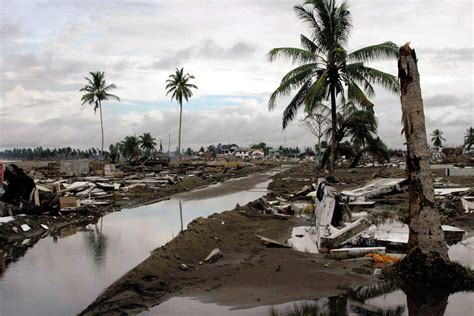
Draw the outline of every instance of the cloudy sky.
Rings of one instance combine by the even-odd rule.
[[[100,121],[91,106],[81,106],[79,89],[85,84],[84,78],[89,71],[104,70],[108,83],[115,83],[121,102],[107,102],[103,104],[106,144],[119,141],[125,136],[150,132],[166,146],[171,133],[171,148],[176,147],[179,107],[165,95],[164,82],[177,66],[194,75],[199,89],[189,103],[184,105],[183,124],[183,147],[198,148],[202,145],[233,142],[242,145],[263,141],[272,145],[305,146],[315,143],[314,137],[294,123],[283,133],[281,129],[281,113],[285,104],[283,100],[277,110],[269,112],[266,104],[268,97],[291,66],[288,62],[268,63],[266,53],[273,47],[298,46],[299,34],[307,31],[291,9],[299,0],[119,0],[109,1],[87,0],[0,0],[1,55],[0,148],[69,146],[82,148],[100,145]],[[351,0],[354,26],[348,50],[390,40],[400,45],[409,41],[418,54],[428,131],[442,129],[449,145],[460,145],[465,130],[474,124],[473,89],[474,43],[473,30],[473,5],[471,0]],[[375,101],[381,138],[392,147],[402,147],[399,98],[378,89]],[[396,75],[396,61],[371,64]]]

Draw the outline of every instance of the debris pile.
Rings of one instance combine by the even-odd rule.
[[[408,182],[406,178],[381,178],[373,180],[355,189],[339,192],[324,178],[319,178],[318,183],[311,186],[305,186],[300,190],[292,194],[288,201],[278,197],[275,201],[265,201],[264,208],[280,216],[288,216],[280,209],[293,206],[292,198],[309,197],[314,200],[314,206],[310,208],[306,205],[301,209],[311,209],[315,212],[307,216],[313,221],[314,226],[295,227],[288,244],[301,251],[328,253],[329,258],[340,259],[347,259],[367,256],[377,263],[393,263],[398,261],[406,250],[409,233],[409,227],[400,220],[402,211],[401,207],[389,207],[390,203],[378,203],[391,195],[401,196],[407,190]],[[474,190],[467,188],[444,187],[435,191],[441,213],[447,216],[454,216],[474,211]],[[446,241],[450,245],[460,242],[465,234],[465,230],[450,225],[442,225]],[[299,215],[305,215],[300,210]]]

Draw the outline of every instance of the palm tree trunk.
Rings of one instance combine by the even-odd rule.
[[[100,117],[101,123],[101,155],[102,161],[104,158],[104,133],[103,122],[102,109],[101,102],[99,99],[98,103],[99,102]]]
[[[404,260],[416,259],[417,263],[416,269],[432,268],[440,259],[445,262],[449,262],[448,251],[441,225],[439,213],[435,206],[433,186],[429,158],[430,158],[427,140],[423,104],[415,51],[406,44],[400,48],[400,54],[398,65],[401,88],[401,98],[402,118],[407,146],[407,171],[409,179],[409,209],[410,215],[408,249],[409,253]],[[423,262],[419,262],[421,257]]]
[[[328,170],[331,174],[334,170],[337,151],[337,123],[336,102],[336,98],[335,87],[331,86],[330,90],[331,98],[331,144],[331,151],[330,153]]]
[[[357,166],[357,165],[362,157],[362,156],[365,151],[366,150],[362,150],[358,152],[357,153],[354,158],[350,166],[348,167],[351,168],[356,168]]]
[[[178,147],[178,157],[181,157],[181,133],[182,117],[182,102],[180,102],[180,109],[179,126],[179,130]]]

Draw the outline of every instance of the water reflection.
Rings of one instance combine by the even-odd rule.
[[[378,316],[384,316],[421,315],[425,316],[450,315],[471,315],[474,307],[474,292],[465,292],[450,294],[444,293],[412,292],[407,294],[396,286],[388,282],[384,282],[372,286],[362,287],[350,294],[335,296],[314,300],[299,301],[270,306],[262,306],[246,309],[231,308],[212,303],[202,303],[193,298],[183,297],[175,297],[143,313],[143,315],[186,315],[191,314],[196,316],[203,315],[237,315],[248,316],[259,315],[280,316],[319,315]]]
[[[104,218],[100,218],[100,225],[96,224],[94,225],[90,225],[86,228],[88,228],[83,235],[85,243],[89,251],[92,255],[92,257],[97,268],[102,268],[104,267],[107,249],[108,243],[108,237],[103,234],[103,224]]]
[[[230,183],[234,186],[239,186],[239,190],[231,190],[220,196],[213,195],[211,191],[227,185],[215,186],[195,192],[180,194],[167,201],[110,214],[104,217],[102,221],[85,227],[69,227],[62,230],[56,235],[34,240],[20,241],[7,245],[0,246],[7,267],[0,279],[0,315],[70,315],[77,314],[96,298],[103,289],[145,259],[152,250],[168,242],[195,218],[201,216],[205,217],[213,213],[231,209],[238,203],[245,204],[264,195],[269,182],[270,175],[258,175],[256,181],[249,185],[235,180]],[[200,194],[213,197],[200,199],[188,198]]]

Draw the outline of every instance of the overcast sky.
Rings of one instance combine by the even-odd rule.
[[[0,0],[1,53],[0,148],[69,146],[82,148],[100,145],[100,119],[91,106],[81,106],[79,89],[85,84],[84,78],[90,71],[105,70],[107,82],[119,86],[114,92],[122,101],[103,103],[106,145],[121,140],[124,136],[149,132],[166,146],[171,133],[171,148],[176,147],[178,126],[179,106],[165,95],[165,81],[177,66],[196,76],[195,83],[199,88],[190,102],[184,105],[182,148],[197,148],[214,143],[236,143],[243,146],[260,141],[273,145],[302,146],[312,145],[316,142],[313,136],[294,123],[283,133],[281,129],[281,115],[285,99],[273,113],[267,110],[268,97],[291,66],[289,62],[268,63],[266,53],[274,47],[299,45],[299,34],[308,33],[291,8],[302,1],[278,0],[116,0],[112,1],[80,0],[35,1],[31,0]],[[448,145],[460,145],[466,128],[474,126],[473,85],[474,64],[473,5],[471,0],[351,0],[350,4],[354,25],[349,44],[349,50],[390,40],[398,44],[409,41],[418,54],[428,132],[436,128],[443,130]],[[380,136],[389,146],[402,148],[399,97],[377,89],[376,108]],[[371,63],[371,65],[396,75],[396,61]]]

